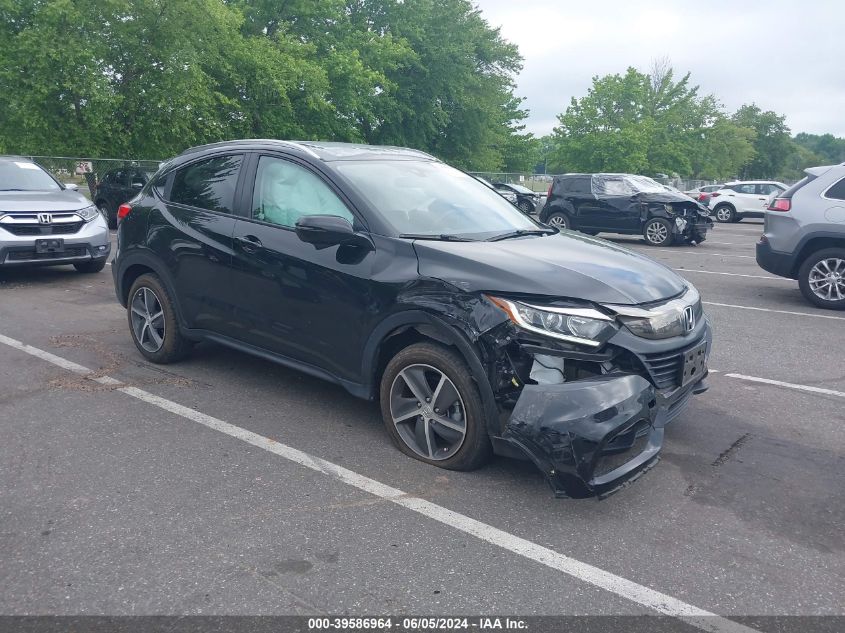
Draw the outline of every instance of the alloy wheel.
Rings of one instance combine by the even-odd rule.
[[[143,349],[151,353],[157,352],[164,345],[165,331],[165,323],[163,307],[160,300],[153,290],[147,287],[142,287],[137,290],[131,302],[131,322],[134,336]]]
[[[730,222],[732,215],[732,210],[728,207],[721,207],[717,210],[716,215],[717,219],[722,222]]]
[[[826,258],[817,262],[809,272],[808,280],[811,291],[818,297],[827,301],[836,301],[845,300],[845,260],[838,258]]]
[[[669,230],[662,222],[653,222],[646,227],[646,239],[653,244],[659,245],[664,243],[669,237]]]
[[[555,215],[548,219],[548,225],[559,230],[568,228],[568,224],[565,216],[559,215]]]
[[[400,438],[410,449],[424,458],[435,461],[451,458],[463,444],[466,436],[466,410],[460,394],[452,381],[440,370],[425,364],[414,364],[406,367],[395,377],[390,390],[390,415]]]

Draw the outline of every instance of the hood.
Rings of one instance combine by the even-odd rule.
[[[78,192],[65,189],[54,191],[10,191],[0,192],[0,212],[50,212],[73,211],[81,209],[92,204],[87,198]]]
[[[685,281],[672,270],[653,260],[603,240],[575,233],[567,232],[548,236],[518,238],[496,242],[448,242],[417,240],[414,245],[419,261],[419,273],[423,276],[440,279],[469,292],[481,291],[578,299],[599,303],[636,304],[658,301],[678,295],[686,286]]]

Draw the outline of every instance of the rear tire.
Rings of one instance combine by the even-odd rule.
[[[714,209],[714,215],[717,221],[721,223],[731,223],[736,222],[736,211],[730,204],[719,204]]]
[[[159,364],[168,364],[182,359],[189,353],[192,345],[180,332],[173,301],[168,291],[157,275],[150,273],[137,277],[128,294],[127,316],[132,340],[139,352],[149,361]]]
[[[674,236],[672,230],[672,224],[668,221],[662,218],[654,218],[647,221],[643,229],[643,235],[647,243],[652,246],[670,246],[674,241]]]
[[[493,453],[487,431],[484,410],[478,389],[463,358],[450,348],[435,343],[417,343],[403,349],[390,360],[382,376],[380,388],[380,402],[384,424],[395,445],[406,455],[440,468],[463,471],[473,470],[483,465]]]
[[[74,264],[74,267],[78,272],[88,274],[98,273],[102,271],[106,264],[106,259],[105,257],[101,259]]]
[[[560,230],[569,229],[571,226],[568,217],[564,212],[556,212],[549,215],[546,221],[547,225]]]
[[[798,277],[800,290],[808,301],[821,308],[837,310],[845,310],[845,248],[831,248],[817,251],[806,258],[800,267]],[[829,293],[831,298],[826,298]]]

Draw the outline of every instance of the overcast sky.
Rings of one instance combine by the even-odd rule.
[[[556,115],[564,110],[572,98],[585,95],[593,76],[624,72],[629,65],[647,73],[653,60],[666,55],[679,75],[690,70],[692,83],[700,86],[702,94],[713,93],[731,113],[744,103],[754,102],[763,109],[783,113],[792,132],[831,133],[845,138],[845,0],[764,1],[618,0],[474,0],[491,26],[501,26],[503,37],[518,45],[525,62],[516,91],[530,112],[527,128],[539,136],[549,133],[556,124]]]

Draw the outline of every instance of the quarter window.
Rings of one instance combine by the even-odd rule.
[[[170,198],[172,202],[223,213],[233,214],[234,196],[242,161],[242,155],[216,157],[187,166],[175,172]]]
[[[827,190],[824,195],[828,198],[833,199],[841,200],[845,200],[845,177],[836,183]]]
[[[252,214],[255,219],[287,227],[294,227],[299,218],[310,215],[329,215],[341,217],[353,223],[353,215],[331,189],[318,177],[307,169],[288,161],[264,155],[259,161],[253,197],[253,205]]]

